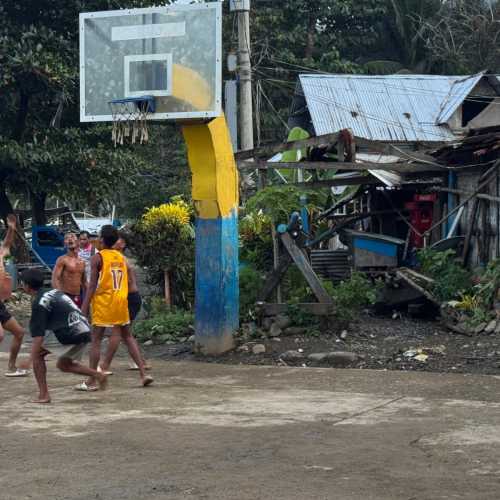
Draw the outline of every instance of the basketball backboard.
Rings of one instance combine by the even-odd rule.
[[[118,99],[154,96],[156,113],[149,114],[149,119],[182,119],[211,118],[221,115],[221,2],[205,3],[87,13],[80,14],[80,121],[85,122],[112,121],[109,102]]]

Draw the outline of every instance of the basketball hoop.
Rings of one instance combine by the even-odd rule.
[[[112,139],[115,146],[118,144],[123,145],[125,139],[129,137],[132,144],[134,144],[138,141],[142,144],[149,140],[147,121],[150,114],[155,113],[155,97],[149,96],[132,97],[112,100],[108,103],[111,110],[113,124],[112,133]]]

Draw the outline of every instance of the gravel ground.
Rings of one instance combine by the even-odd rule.
[[[435,321],[418,320],[401,317],[394,319],[364,315],[347,329],[347,337],[343,340],[333,333],[324,333],[320,335],[312,335],[308,334],[257,339],[247,342],[240,338],[238,342],[240,347],[246,344],[248,352],[237,349],[219,357],[208,357],[192,354],[190,344],[144,347],[148,356],[154,358],[208,361],[227,364],[284,365],[317,367],[339,365],[328,360],[322,362],[310,361],[307,356],[314,353],[325,353],[339,351],[359,354],[358,360],[347,364],[350,368],[413,371],[448,372],[479,374],[500,374],[500,336],[483,334],[470,337],[450,332]],[[285,355],[285,363],[280,359],[285,352],[302,350],[303,359],[289,360]],[[265,346],[266,352],[262,354],[253,354],[252,349],[257,343]],[[423,354],[421,359],[417,354]]]
[[[168,345],[143,346],[146,356],[152,358],[201,361],[228,364],[308,366],[312,367],[347,366],[351,368],[413,371],[450,372],[474,374],[500,374],[500,334],[482,334],[471,336],[460,335],[442,327],[438,321],[415,319],[399,316],[395,319],[388,317],[371,315],[365,312],[348,327],[346,337],[342,340],[337,333],[327,331],[319,335],[305,334],[288,336],[286,332],[277,338],[254,338],[249,341],[241,336],[237,340],[237,348],[232,352],[216,357],[207,357],[193,354],[191,343]],[[8,307],[11,312],[23,325],[27,326],[30,310],[30,298],[22,294],[17,294],[14,300],[9,301]],[[357,360],[347,363],[329,360],[320,362],[307,359],[308,355],[316,353],[328,353],[337,351],[354,353],[359,356]],[[288,359],[286,355],[283,362],[283,353],[302,350],[300,359]],[[255,355],[251,349],[257,344],[265,345],[265,353]],[[9,343],[5,342],[1,350],[6,350]],[[126,354],[121,348],[121,356]]]

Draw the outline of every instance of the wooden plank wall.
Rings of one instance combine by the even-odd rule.
[[[500,257],[500,219],[499,214],[500,208],[500,204],[482,199],[479,212],[476,219],[472,239],[472,247],[469,259],[469,266],[473,268],[489,262],[489,261]],[[464,171],[457,174],[457,190],[468,192],[473,192],[478,185],[479,178],[483,171]],[[472,207],[472,201],[466,207],[460,222],[460,229],[458,234],[465,235]],[[497,175],[483,193],[495,196],[499,196],[500,187]],[[459,202],[466,198],[462,195],[457,197]]]

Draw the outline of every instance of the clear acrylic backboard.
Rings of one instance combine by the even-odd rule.
[[[147,119],[191,119],[215,117],[221,115],[221,2],[211,2],[198,4],[98,12],[80,14],[80,118],[82,122],[112,121],[109,102],[117,99],[153,96],[155,101],[155,112],[149,115]]]

